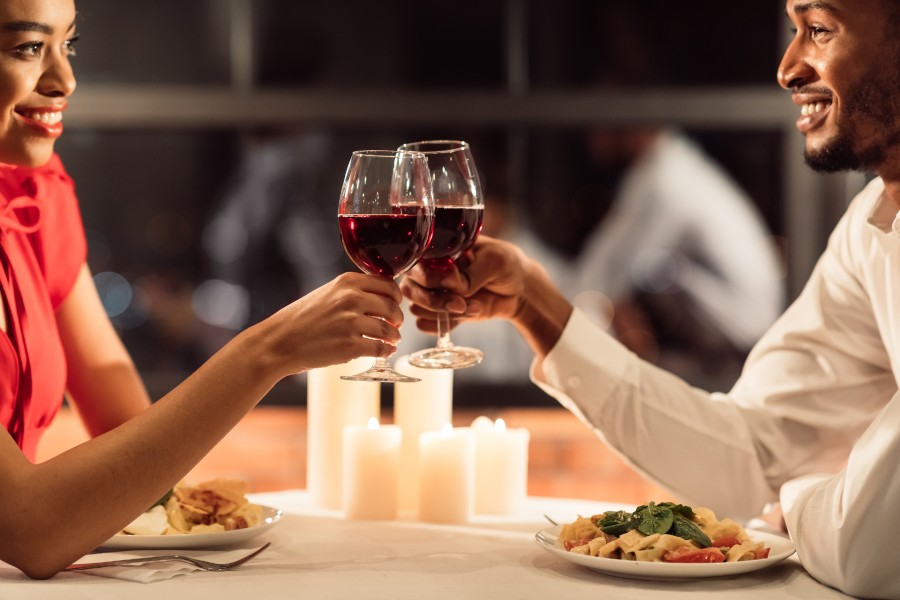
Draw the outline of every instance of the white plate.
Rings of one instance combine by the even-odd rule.
[[[704,578],[729,577],[770,567],[792,555],[795,551],[792,542],[787,538],[755,530],[747,530],[747,534],[754,540],[764,542],[771,550],[768,558],[727,563],[678,563],[644,562],[589,556],[570,552],[556,545],[561,526],[554,526],[538,532],[534,537],[538,545],[556,555],[569,561],[609,575],[637,579],[664,581]]]
[[[117,534],[102,544],[101,548],[110,549],[157,549],[206,548],[225,546],[235,544],[249,540],[263,533],[275,525],[281,518],[283,514],[281,510],[261,505],[262,522],[258,525],[244,529],[202,534],[157,535],[135,535]]]

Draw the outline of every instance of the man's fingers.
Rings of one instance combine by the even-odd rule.
[[[440,289],[429,289],[420,285],[414,281],[406,279],[401,287],[404,296],[409,299],[412,307],[423,307],[433,312],[442,311],[447,311],[453,313],[461,313],[465,312],[467,304],[463,298],[455,294],[448,293]]]

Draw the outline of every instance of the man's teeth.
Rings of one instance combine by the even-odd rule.
[[[36,112],[32,113],[24,112],[22,113],[26,118],[40,122],[49,125],[53,125],[62,121],[62,111],[53,111],[51,112]]]
[[[801,114],[805,116],[817,113],[828,107],[831,103],[819,102],[814,103],[806,104],[801,106]]]

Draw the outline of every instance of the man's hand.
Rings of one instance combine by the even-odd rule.
[[[513,244],[482,236],[473,248],[460,257],[449,270],[426,269],[418,265],[406,275],[401,286],[403,293],[411,302],[411,312],[417,317],[417,326],[424,331],[435,333],[436,329],[436,311],[446,310],[450,314],[451,328],[465,320],[483,320],[494,318],[514,320],[520,308],[525,276],[524,265],[531,261]]]
[[[411,309],[419,330],[436,333],[436,311],[446,310],[449,314],[451,328],[464,321],[476,321],[499,318],[511,321],[539,357],[549,351],[559,338],[573,308],[552,283],[541,265],[530,259],[514,244],[481,235],[473,248],[458,259],[454,267],[447,270],[430,270],[417,266],[407,274],[401,286],[402,293],[411,301]]]

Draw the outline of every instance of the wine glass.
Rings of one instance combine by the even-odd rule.
[[[473,245],[481,229],[484,209],[483,194],[470,148],[466,142],[455,140],[431,140],[404,144],[399,149],[423,153],[427,157],[434,197],[434,235],[420,262],[425,267],[434,270],[449,270],[460,255]],[[437,315],[437,341],[435,347],[411,353],[409,363],[422,368],[462,368],[474,366],[483,360],[483,352],[477,349],[455,345],[450,338],[449,313],[440,310]]]
[[[339,228],[344,249],[353,262],[365,273],[374,276],[395,278],[408,270],[420,259],[430,242],[433,230],[433,206],[431,181],[425,154],[399,150],[364,150],[352,152],[341,191],[338,214]],[[371,368],[359,374],[340,377],[344,379],[363,381],[414,382],[421,379],[404,375],[392,369],[385,358],[379,356]]]

